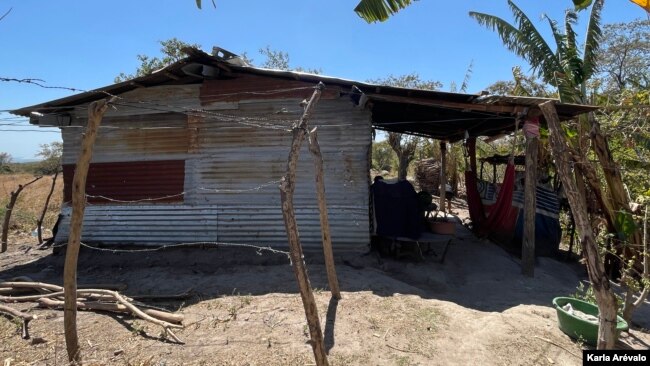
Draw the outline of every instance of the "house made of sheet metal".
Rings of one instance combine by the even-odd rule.
[[[260,69],[247,66],[235,55],[217,48],[215,57],[190,48],[188,57],[152,74],[92,91],[13,111],[17,115],[29,116],[34,125],[59,127],[63,137],[64,204],[55,242],[67,241],[70,216],[71,184],[90,102],[110,96],[117,96],[112,108],[104,116],[95,145],[86,188],[88,205],[85,212],[82,241],[92,243],[153,245],[172,243],[221,242],[286,247],[287,241],[280,203],[279,182],[285,173],[291,138],[290,129],[303,113],[302,101],[309,98],[318,82],[323,82],[326,88],[309,122],[310,127],[317,127],[324,161],[326,194],[334,249],[340,251],[366,248],[369,242],[369,177],[372,128],[413,133],[453,141],[468,136],[493,135],[513,130],[514,116],[532,104],[525,100],[516,102],[499,97],[481,100],[479,95],[445,93],[387,87],[303,73]],[[320,226],[311,156],[303,143],[298,169],[295,206],[302,243],[305,249],[320,248]],[[581,111],[575,106],[557,106],[565,119]]]

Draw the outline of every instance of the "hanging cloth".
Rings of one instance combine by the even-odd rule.
[[[515,181],[515,165],[511,158],[507,166],[503,182],[496,201],[491,210],[488,217],[481,221],[478,232],[481,236],[489,234],[490,232],[503,233],[513,232],[516,224],[516,220],[518,212],[517,208],[513,207],[512,203]],[[475,184],[474,189],[478,197],[478,191]],[[479,197],[479,202],[481,202]]]
[[[498,195],[495,203],[492,207],[488,217],[485,216],[485,211],[478,190],[476,172],[470,168],[465,173],[468,202],[468,206],[471,218],[476,232],[481,236],[485,236],[491,233],[509,233],[513,232],[516,224],[518,209],[513,207],[512,203],[515,181],[515,172],[514,157],[519,120],[516,120],[512,151],[506,169],[505,175]],[[475,141],[474,144],[468,143],[468,154],[475,154]]]

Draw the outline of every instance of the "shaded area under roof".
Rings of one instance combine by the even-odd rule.
[[[204,79],[235,79],[247,75],[256,75],[273,78],[315,84],[322,81],[327,87],[337,87],[342,95],[349,95],[352,100],[369,108],[372,113],[372,123],[375,128],[387,131],[415,134],[441,140],[456,141],[464,138],[466,133],[470,136],[494,136],[512,131],[515,127],[515,119],[518,113],[537,109],[538,105],[552,99],[505,96],[483,96],[476,94],[455,93],[393,87],[300,72],[273,70],[245,66],[237,56],[224,50],[215,57],[200,50],[190,48],[185,50],[187,57],[151,74],[108,86],[12,111],[15,115],[28,116],[33,112],[62,114],[80,105],[114,95],[118,95],[139,88],[163,85],[178,85],[202,83]],[[584,105],[562,104],[556,101],[557,110],[561,120],[571,119],[580,114],[597,109],[596,107]],[[201,75],[187,72],[188,68],[204,66],[212,67],[213,73],[209,75]]]

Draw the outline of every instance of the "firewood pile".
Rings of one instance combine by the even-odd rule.
[[[440,169],[440,163],[438,160],[431,158],[415,161],[415,176],[416,182],[422,191],[425,191],[434,195],[439,195]]]
[[[172,329],[182,329],[183,315],[159,310],[150,309],[144,304],[140,302],[136,296],[130,297],[120,294],[117,290],[123,290],[126,286],[120,285],[103,284],[105,285],[93,285],[88,288],[81,288],[77,290],[77,309],[82,310],[124,313],[137,317],[162,327],[166,335],[171,339],[179,343],[184,343],[173,333]],[[26,339],[30,338],[28,327],[30,321],[37,321],[37,316],[6,305],[8,303],[23,303],[28,302],[37,303],[40,308],[63,309],[64,301],[64,294],[63,287],[47,283],[35,282],[24,276],[6,281],[0,281],[0,313],[22,321],[22,337]],[[189,292],[185,294],[165,296],[142,296],[149,299],[156,298],[180,298],[190,296]]]

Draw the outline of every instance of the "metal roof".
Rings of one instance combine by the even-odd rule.
[[[89,91],[12,111],[15,115],[28,116],[33,112],[47,113],[64,113],[74,107],[113,95],[117,95],[139,88],[163,85],[201,84],[205,79],[231,79],[246,75],[256,75],[309,83],[323,82],[327,87],[338,87],[342,95],[347,94],[357,103],[364,104],[371,109],[373,127],[383,130],[415,134],[443,140],[456,141],[468,136],[493,136],[514,130],[516,115],[528,109],[535,109],[539,104],[553,99],[512,96],[494,96],[413,89],[374,84],[302,72],[274,70],[247,66],[235,55],[225,50],[217,49],[219,56],[213,56],[192,47],[184,50],[189,56],[151,74]],[[561,120],[572,119],[577,115],[597,109],[593,106],[569,104],[562,104],[556,101],[557,110]],[[201,71],[201,66],[210,68],[209,72]]]

